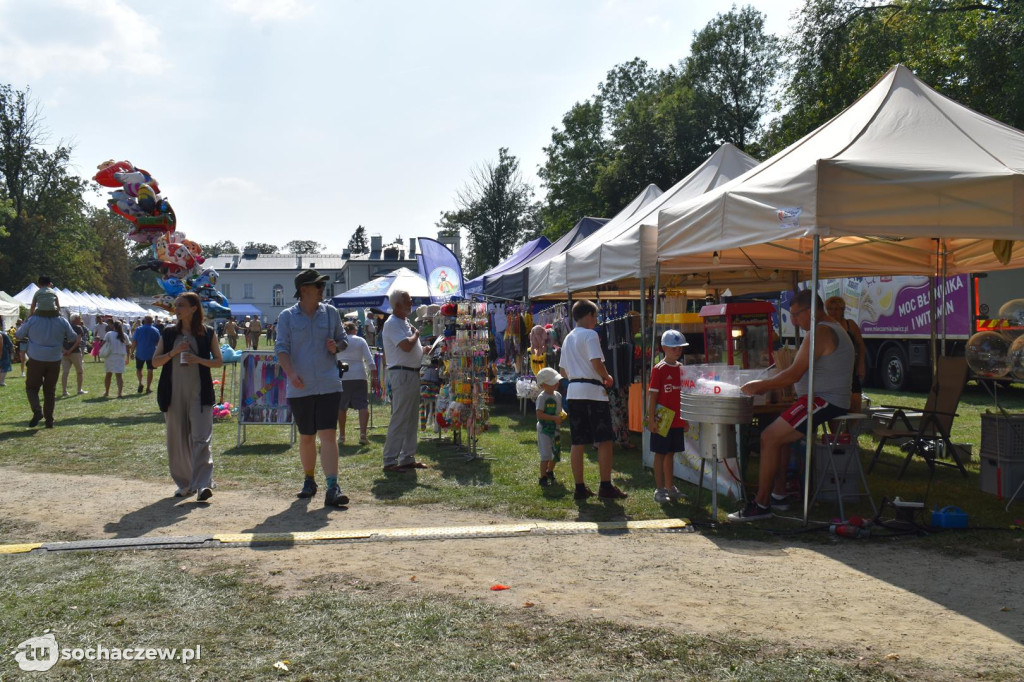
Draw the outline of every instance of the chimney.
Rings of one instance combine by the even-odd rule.
[[[416,249],[417,245],[416,242],[416,238],[409,238],[408,257],[409,260],[414,260],[416,256]]]
[[[372,235],[370,239],[370,248],[371,252],[378,252],[382,249],[383,243],[381,235]]]
[[[302,256],[300,255],[296,255],[296,269],[302,270],[303,269],[302,264]]]
[[[349,259],[351,255],[350,250],[351,249],[345,248],[342,252],[342,259]]]

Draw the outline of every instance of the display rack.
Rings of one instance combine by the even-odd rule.
[[[450,402],[449,413],[454,442],[464,454],[467,461],[481,459],[485,453],[479,449],[479,432],[485,428],[489,415],[490,389],[488,378],[489,324],[486,303],[473,301],[457,303],[453,335],[446,338],[445,356],[448,370]],[[461,440],[461,429],[466,429],[466,441]]]

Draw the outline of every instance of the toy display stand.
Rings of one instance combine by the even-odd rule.
[[[454,336],[446,335],[444,352],[449,380],[449,406],[446,411],[453,433],[453,444],[468,461],[483,459],[484,452],[479,448],[479,432],[485,429],[489,414],[489,403],[492,398],[488,378],[489,323],[486,302],[458,302],[454,322]],[[466,439],[462,440],[462,430],[466,430]]]

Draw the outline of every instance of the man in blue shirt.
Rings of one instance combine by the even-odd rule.
[[[64,344],[77,340],[78,336],[66,318],[60,317],[43,317],[34,315],[27,318],[15,333],[20,342],[27,342],[27,352],[26,393],[33,415],[29,423],[30,428],[35,427],[45,417],[45,428],[53,428],[54,420],[55,389],[60,375]],[[43,388],[43,404],[40,408],[39,389]]]
[[[153,366],[152,361],[156,347],[160,339],[160,334],[152,324],[154,319],[148,315],[143,318],[143,324],[136,329],[132,338],[135,352],[136,366],[136,371],[138,382],[138,393],[143,393],[142,370],[144,364],[147,368],[147,379],[144,392],[150,393],[153,376]]]
[[[326,480],[325,506],[347,506],[349,499],[338,486],[338,448],[336,440],[336,428],[342,388],[342,383],[337,366],[336,353],[347,347],[347,339],[337,309],[323,302],[324,287],[330,276],[322,276],[315,270],[306,270],[295,277],[297,303],[281,312],[277,324],[277,337],[275,347],[279,364],[288,377],[286,395],[299,435],[299,453],[306,480],[298,497],[311,498],[318,492],[314,477],[316,461],[316,442],[319,435],[321,464]]]

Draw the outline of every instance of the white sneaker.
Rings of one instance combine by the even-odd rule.
[[[667,503],[671,500],[667,491],[663,489],[657,489],[654,494],[653,498],[655,503],[662,504]]]
[[[76,393],[79,395],[83,395],[88,394],[88,391],[84,390],[80,390]]]

